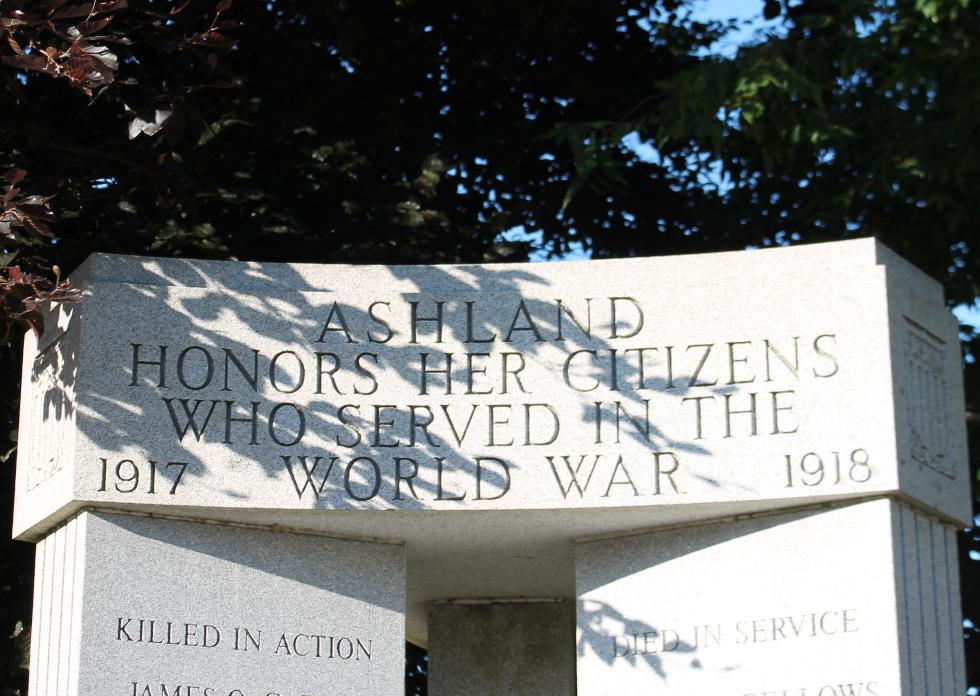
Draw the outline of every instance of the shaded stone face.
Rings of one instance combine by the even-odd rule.
[[[429,668],[428,691],[431,695],[467,694],[471,696],[492,696],[496,694],[538,694],[542,696],[564,696],[575,691],[575,653],[572,640],[575,620],[574,602],[568,601],[507,600],[436,603],[429,608]]]

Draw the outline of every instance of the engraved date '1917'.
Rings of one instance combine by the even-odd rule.
[[[99,492],[114,490],[119,493],[128,494],[139,491],[148,494],[155,494],[167,489],[169,483],[169,495],[175,495],[189,463],[176,461],[169,461],[162,465],[153,460],[138,464],[133,459],[122,459],[112,467],[106,458],[100,458],[101,466],[101,474]],[[164,479],[158,492],[158,477]]]

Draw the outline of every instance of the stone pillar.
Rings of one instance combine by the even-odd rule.
[[[959,696],[966,690],[954,528],[894,500],[879,499],[829,509],[824,507],[583,543],[577,547],[578,637],[578,696],[609,694],[712,694],[742,696],[884,696],[888,695]]]
[[[30,696],[197,696],[402,695],[404,679],[404,554],[401,546],[340,540],[319,536],[97,512],[83,512],[44,538],[37,547],[30,681]]]
[[[570,600],[502,600],[436,602],[429,606],[429,653],[430,657],[429,692],[430,696],[498,696],[503,693],[512,696],[575,696],[574,607]]]

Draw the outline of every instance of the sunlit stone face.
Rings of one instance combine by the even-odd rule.
[[[799,508],[901,496],[933,530],[969,518],[969,501],[956,321],[945,311],[940,287],[871,239],[843,243],[725,254],[530,265],[407,267],[252,264],[93,256],[73,277],[86,299],[53,311],[45,336],[26,339],[15,527],[18,536],[36,541],[85,510],[144,515],[330,535],[369,544],[404,546],[404,630],[412,640],[426,641],[428,603],[457,598],[539,598],[579,603],[579,640],[568,621],[568,645],[579,649],[580,693],[601,693],[601,683],[657,684],[645,669],[743,670],[739,694],[829,695],[827,677],[869,696],[890,693],[910,681],[912,654],[834,675],[815,672],[802,681],[769,679],[763,666],[824,644],[844,662],[876,639],[889,647],[912,629],[874,603],[909,589],[896,558],[923,570],[939,549],[896,540],[893,508],[857,519],[887,556],[865,576],[805,571],[810,566],[860,568],[861,548],[781,542],[786,561],[764,544],[702,548],[704,536],[691,536],[687,572],[672,576],[671,558],[632,569],[629,551],[606,559],[599,551],[607,540],[646,529],[686,538],[688,530],[725,518],[736,527],[760,514],[791,515]],[[115,616],[120,639],[135,650],[153,650],[158,641],[205,652],[222,627],[207,616],[133,611]],[[279,630],[289,655],[369,654],[369,635],[298,627]],[[780,605],[759,582],[731,595],[699,585],[722,547],[744,550],[750,569],[735,556],[725,582],[748,583],[752,572],[799,583]],[[134,674],[122,696],[155,695],[163,683]],[[844,591],[864,577],[875,580],[870,595]],[[813,535],[846,533],[813,517]],[[659,605],[682,588],[694,599]],[[947,567],[935,587],[952,587]]]
[[[57,466],[45,462],[44,446],[23,453],[25,485],[39,502],[47,499],[39,474],[66,481],[65,498],[85,503],[271,510],[535,510],[621,507],[664,510],[697,504],[826,499],[916,488],[928,505],[957,517],[967,509],[961,481],[962,435],[949,414],[956,412],[955,329],[935,286],[871,241],[731,254],[520,266],[368,267],[186,262],[98,256],[80,274],[87,300],[66,310],[41,342],[40,364],[62,355],[58,398],[72,405],[71,421],[54,440],[63,453]],[[26,425],[31,434],[52,430],[67,419],[47,396],[27,402]],[[48,515],[50,504],[18,508],[18,529],[25,531]],[[36,369],[38,393],[51,394],[51,370]]]

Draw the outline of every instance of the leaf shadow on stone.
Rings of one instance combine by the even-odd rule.
[[[46,426],[42,428],[35,426],[24,431],[29,433],[29,441],[20,445],[31,452],[30,467],[23,479],[25,487],[28,492],[60,472],[68,463],[69,451],[67,447],[76,415],[76,398],[72,391],[78,371],[78,355],[70,341],[65,341],[66,334],[52,326],[53,336],[39,344],[39,353],[30,370],[30,379],[34,387],[32,408],[40,411],[41,422]]]
[[[100,356],[81,379],[85,387],[80,430],[109,451],[113,441],[119,454],[141,448],[143,458],[162,458],[168,449],[189,462],[188,480],[242,465],[278,481],[312,509],[423,509],[459,506],[458,498],[475,499],[476,473],[464,424],[487,417],[452,403],[466,384],[461,354],[453,356],[452,387],[433,374],[423,375],[419,354],[426,353],[442,369],[448,359],[438,348],[452,339],[478,353],[513,352],[529,364],[577,351],[616,354],[615,328],[584,318],[593,306],[577,296],[563,305],[540,299],[549,292],[547,283],[525,267],[388,267],[394,278],[415,285],[416,292],[378,288],[376,315],[343,299],[353,288],[320,285],[307,266],[210,262],[205,266],[180,260],[147,259],[136,268],[120,266],[118,277],[97,280],[116,289],[115,307],[103,307],[104,320],[119,322],[120,343],[140,344],[141,360],[160,360],[160,345],[168,345],[168,372],[183,358],[191,388],[177,384],[172,372],[164,389],[153,384],[153,365],[138,365],[137,385],[130,387],[132,355]],[[417,416],[439,418],[437,394],[456,421],[430,430],[410,427],[404,401],[379,414],[361,406],[376,402],[369,382],[344,381],[349,364],[327,375],[326,371],[347,359],[351,348],[369,356],[362,363],[378,382],[402,381],[403,393],[419,394]],[[482,499],[490,499],[510,486],[510,473],[526,466],[541,445],[521,446],[516,437],[512,441],[483,447],[489,462],[479,473]],[[419,315],[431,317],[444,297],[444,335],[437,336],[433,322],[421,322],[416,344],[393,323],[389,339],[377,319],[383,309],[407,311],[409,302],[419,301]],[[634,427],[628,437],[645,447],[665,447],[705,454],[703,446],[666,439],[652,415],[648,433]],[[559,429],[590,427],[590,395],[569,389],[569,398],[579,399],[578,422],[560,422]],[[512,379],[506,402],[537,403],[532,380]],[[318,446],[307,448],[304,442],[283,446],[275,457],[254,457],[258,447],[268,452],[271,436],[288,443],[300,434],[321,438]],[[257,447],[241,419],[223,428],[215,413],[247,418],[251,402],[257,402]],[[464,472],[469,485],[465,492],[441,485],[432,462],[441,461],[445,473]],[[642,390],[633,388],[617,393],[625,413],[643,413]],[[194,455],[195,444],[225,440],[223,462]],[[623,360],[616,378],[622,384],[643,384],[642,368]],[[370,440],[367,433],[383,418],[394,420],[389,441]],[[246,366],[256,364],[260,389],[251,388],[228,356]],[[278,371],[273,390],[268,376],[272,349],[285,354],[280,364],[296,368]],[[186,425],[195,408],[199,423],[210,408],[212,419],[198,434]],[[150,308],[138,323],[126,314],[129,301]],[[486,405],[501,398],[494,395],[463,394],[468,403]],[[245,501],[246,494],[227,485],[221,494]],[[272,424],[268,403],[286,404]],[[401,461],[382,462],[385,450],[397,451]],[[201,359],[207,352],[214,367],[202,372]],[[347,404],[346,425],[338,422],[338,409]],[[237,325],[256,335],[247,340],[234,330]],[[297,410],[288,404],[303,404],[303,417],[295,417]],[[119,391],[131,390],[133,398],[119,399]],[[420,396],[423,378],[429,387],[427,397]],[[561,369],[561,365],[541,363],[544,369]],[[262,353],[256,356],[254,342],[262,342]],[[471,309],[468,334],[462,329]],[[504,460],[509,471],[489,458]]]
[[[396,613],[405,610],[399,582],[385,578],[398,578],[399,565],[396,554],[377,555],[377,544],[362,544],[360,549],[350,546],[359,542],[343,540],[345,563],[311,563],[309,557],[311,550],[322,552],[321,560],[331,558],[330,554],[336,552],[337,541],[307,534],[278,534],[272,531],[258,529],[246,530],[225,525],[215,525],[190,521],[171,521],[164,525],[151,518],[132,516],[115,516],[106,518],[110,525],[147,540],[159,542],[163,547],[179,547],[182,553],[191,552],[231,562],[232,567],[242,566],[285,579],[291,583],[329,591]],[[192,573],[188,578],[177,577],[171,578],[173,594],[179,596],[182,583],[195,581]],[[274,606],[288,600],[278,595],[264,598],[265,603]],[[355,580],[368,572],[377,577],[378,582],[360,582]],[[209,566],[208,562],[202,561],[200,565]]]
[[[723,546],[787,524],[787,512],[775,510],[738,520],[720,519],[668,530],[657,530],[590,543],[585,562],[579,564],[576,578],[578,626],[577,650],[581,657],[590,649],[597,658],[609,665],[620,661],[635,666],[645,663],[666,682],[670,677],[670,665],[682,667],[684,672],[708,670],[718,674],[734,673],[742,669],[743,658],[730,652],[732,647],[741,645],[746,637],[739,635],[742,617],[717,617],[718,606],[738,607],[722,595],[709,598],[695,614],[685,613],[681,624],[674,600],[679,586],[658,573],[658,569],[669,569],[673,562],[693,556],[701,568],[707,567],[709,558],[724,557]],[[755,551],[758,557],[743,553],[733,554],[713,573],[691,578],[683,592],[709,595],[717,578],[740,572],[748,565],[753,567],[770,551],[760,545]],[[628,596],[631,607],[642,607],[643,617],[632,616],[598,597]],[[642,577],[642,584],[634,583],[628,593],[620,582]],[[819,514],[821,510],[812,509],[796,514],[795,520]],[[656,623],[663,614],[670,616],[669,623]],[[750,614],[744,625],[751,625]]]
[[[592,599],[578,600],[578,628],[577,651],[579,658],[585,657],[588,650],[608,665],[623,661],[635,668],[644,662],[665,683],[669,677],[665,656],[691,655],[686,669],[701,669],[696,646],[682,639],[667,627],[657,627],[645,621],[627,616],[608,603]]]

